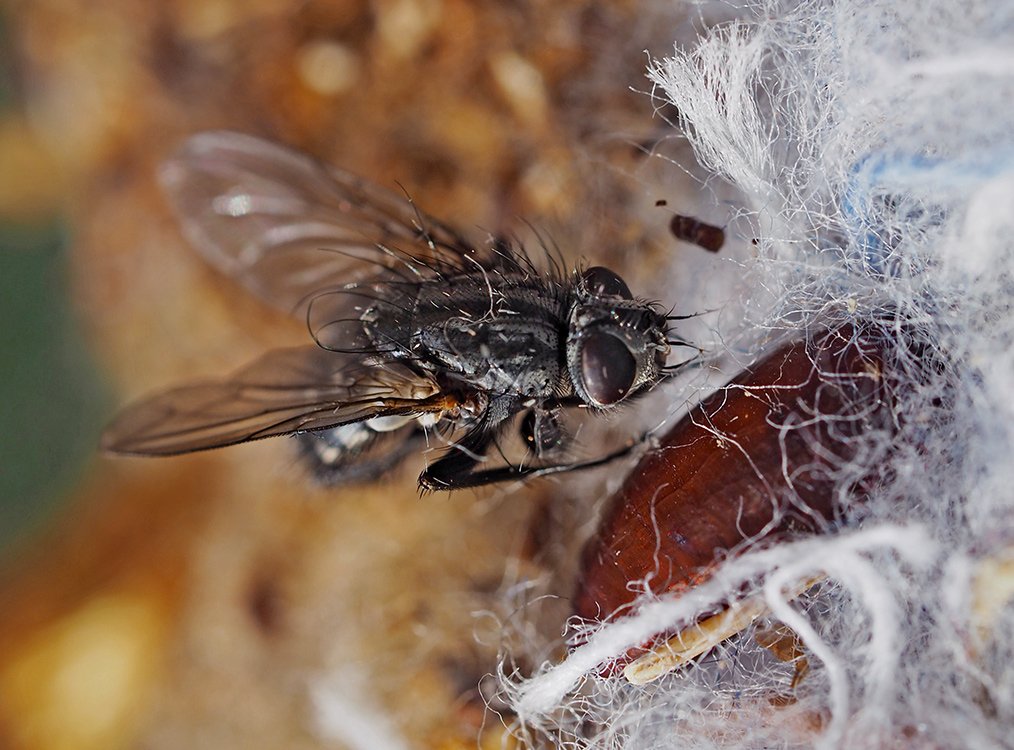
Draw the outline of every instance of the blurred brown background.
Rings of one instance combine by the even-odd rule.
[[[665,131],[645,93],[645,50],[665,55],[684,20],[679,9],[632,2],[469,2],[465,0],[169,0],[29,0],[0,8],[0,307],[4,327],[0,357],[0,508],[3,538],[0,596],[0,746],[20,748],[144,748],[475,747],[500,747],[506,732],[477,687],[496,668],[511,617],[540,632],[532,643],[555,641],[569,606],[561,599],[519,613],[515,608],[544,594],[569,595],[580,526],[594,501],[561,482],[419,497],[414,484],[422,459],[412,461],[384,483],[329,491],[312,487],[284,439],[201,455],[151,461],[100,457],[94,449],[104,420],[128,397],[197,376],[225,374],[269,347],[304,341],[304,327],[269,310],[208,269],[186,248],[153,180],[158,163],[189,133],[223,126],[283,141],[390,186],[399,183],[428,211],[476,233],[517,228],[522,216],[554,239],[567,257],[615,264],[635,289],[651,293],[652,263],[669,248],[664,233],[670,214],[654,207],[660,159],[649,158]]]

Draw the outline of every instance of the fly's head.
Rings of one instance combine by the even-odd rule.
[[[636,393],[651,387],[661,380],[670,348],[667,342],[668,324],[666,318],[649,304],[634,299],[627,285],[617,274],[603,267],[591,267],[581,276],[569,316],[566,349],[567,367],[576,395],[590,407],[607,408]]]

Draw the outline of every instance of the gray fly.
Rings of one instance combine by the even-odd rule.
[[[313,344],[272,351],[223,380],[188,384],[129,405],[104,433],[104,448],[124,454],[169,455],[214,448],[277,435],[297,435],[302,451],[324,481],[336,482],[374,478],[417,449],[429,434],[445,436],[450,447],[419,476],[422,488],[448,490],[598,466],[629,451],[632,443],[590,461],[562,461],[570,438],[561,416],[572,407],[604,412],[654,387],[676,368],[665,366],[671,345],[685,345],[669,338],[670,317],[653,304],[635,298],[619,275],[601,266],[566,273],[547,251],[547,268],[539,268],[517,243],[495,238],[480,246],[470,244],[458,230],[420,211],[410,199],[278,145],[238,133],[212,132],[193,136],[163,168],[161,179],[188,239],[210,263],[268,303],[306,319]],[[508,461],[499,443],[509,425],[516,423],[526,448],[523,460]]]

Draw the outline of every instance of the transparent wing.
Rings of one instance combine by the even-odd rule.
[[[239,281],[260,298],[288,312],[303,314],[314,295],[381,277],[411,281],[454,270],[474,270],[484,259],[455,229],[420,211],[408,197],[380,188],[359,177],[321,163],[308,156],[249,135],[225,131],[200,133],[186,141],[178,153],[164,164],[159,177],[189,240],[218,269]]]
[[[230,445],[267,437],[328,428],[381,416],[416,416],[452,408],[455,399],[440,394],[435,384],[397,363],[370,364],[361,357],[345,356],[312,346],[271,351],[225,380],[183,386],[149,397],[127,407],[103,434],[103,448],[116,453],[150,455],[170,455]]]

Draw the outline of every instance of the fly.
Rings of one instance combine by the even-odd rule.
[[[654,304],[634,298],[625,282],[614,271],[598,266],[568,273],[547,253],[549,269],[539,269],[521,246],[500,238],[474,246],[455,228],[420,211],[409,199],[276,144],[238,133],[212,132],[194,135],[162,169],[161,180],[187,237],[207,261],[266,302],[305,319],[314,343],[270,352],[223,380],[185,385],[141,400],[125,409],[104,434],[103,447],[117,453],[159,456],[203,450],[279,435],[297,435],[302,452],[326,482],[374,478],[420,447],[428,432],[446,436],[450,446],[418,478],[422,488],[450,490],[601,465],[630,451],[631,445],[580,463],[561,459],[570,439],[562,418],[566,410],[582,407],[603,413],[653,388],[679,366],[665,366],[671,345],[687,345],[668,336],[672,319]],[[517,417],[527,456],[521,462],[504,459],[499,440]]]

